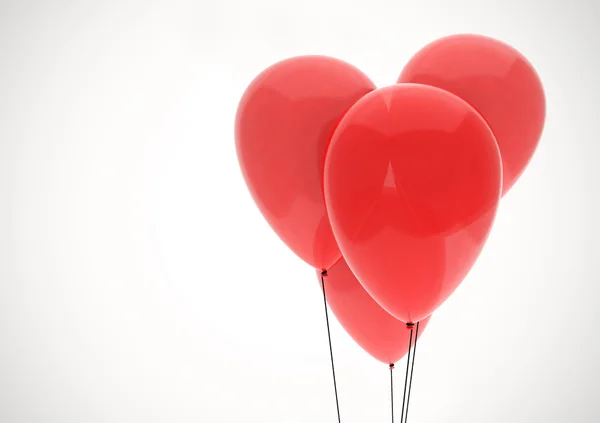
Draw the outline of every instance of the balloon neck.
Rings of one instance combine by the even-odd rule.
[[[408,329],[413,329],[415,325],[414,323],[406,323],[407,330]]]
[[[321,272],[321,276],[323,277],[327,276],[327,270],[322,270]]]
[[[393,370],[395,366],[393,365],[395,364],[391,363],[389,365],[389,369],[392,370]]]

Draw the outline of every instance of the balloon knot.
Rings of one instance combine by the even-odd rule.
[[[407,328],[410,329],[411,329],[415,326],[414,323],[406,323]]]
[[[393,370],[395,366],[394,365],[392,362],[389,366],[390,370]]]
[[[322,270],[321,275],[322,276],[327,276],[327,270]]]

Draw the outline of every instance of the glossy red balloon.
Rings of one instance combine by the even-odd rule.
[[[377,90],[360,99],[342,119],[333,136],[326,156],[324,186],[327,208],[335,235],[344,257],[355,275],[372,297],[387,311],[402,322],[417,322],[428,316],[447,299],[465,277],[481,251],[493,223],[500,198],[502,174],[500,154],[492,132],[483,119],[471,106],[453,94],[433,87],[416,84],[399,84]]]
[[[235,124],[236,149],[243,175],[253,198],[263,215],[282,240],[303,260],[318,269],[327,269],[340,258],[340,253],[332,233],[325,207],[322,189],[322,180],[325,151],[334,128],[346,111],[360,98],[375,88],[374,84],[358,69],[340,60],[322,56],[301,56],[282,61],[268,68],[253,80],[243,95],[238,107]]]
[[[398,80],[401,83],[419,83],[434,86],[453,93],[470,103],[484,117],[494,134],[500,149],[503,163],[503,194],[509,191],[526,167],[535,151],[543,131],[545,119],[545,96],[541,80],[533,67],[522,54],[507,44],[484,36],[463,34],[446,37],[429,44],[416,54],[404,68]]]
[[[340,323],[357,344],[373,357],[386,364],[394,364],[404,357],[408,351],[410,332],[405,323],[400,321],[381,308],[364,289],[354,275],[343,258],[327,272],[324,280],[327,303]],[[430,316],[420,322],[419,329],[419,339],[429,322]],[[321,282],[321,272],[317,271],[317,276]]]

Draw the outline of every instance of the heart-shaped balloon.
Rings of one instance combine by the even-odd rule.
[[[410,330],[405,323],[400,321],[392,316],[378,305],[364,289],[354,275],[343,258],[327,271],[323,281],[328,305],[342,326],[358,345],[373,357],[386,364],[395,364],[407,354],[409,345]],[[418,336],[420,338],[431,317],[426,317],[420,324]],[[317,276],[321,282],[322,273],[318,271]]]
[[[500,153],[492,132],[482,117],[466,102],[453,94],[430,86],[415,84],[399,84],[376,90],[362,98],[344,115],[333,136],[326,156],[324,186],[327,209],[336,239],[346,261],[364,288],[385,310],[403,322],[417,322],[427,317],[446,300],[462,281],[474,263],[484,245],[495,217],[501,194],[502,171]]]
[[[536,149],[543,131],[545,119],[545,96],[541,80],[532,65],[519,51],[502,42],[485,36],[466,34],[445,37],[431,43],[415,54],[401,72],[398,83],[420,83],[440,88],[459,96],[473,106],[487,122],[494,134],[501,153],[503,164],[503,194],[509,191],[525,169]]]
[[[322,188],[323,169],[325,152],[333,130],[345,112],[360,98],[375,88],[369,78],[356,68],[345,62],[333,58],[321,56],[301,56],[281,61],[268,68],[253,80],[243,95],[238,107],[235,124],[235,134],[237,153],[242,172],[250,192],[260,211],[277,234],[301,259],[318,269],[327,269],[340,258],[340,252],[333,235],[324,203]]]

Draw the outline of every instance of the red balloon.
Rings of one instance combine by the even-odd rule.
[[[373,357],[386,364],[394,364],[404,357],[408,351],[410,331],[405,323],[396,319],[378,305],[364,289],[354,275],[343,258],[328,271],[324,280],[327,303],[340,323],[357,344]],[[420,322],[418,334],[420,338],[430,319],[429,316]],[[321,272],[317,271],[319,282],[321,279]]]
[[[545,97],[541,80],[533,67],[522,54],[510,46],[501,42],[487,37],[475,35],[452,35],[438,40],[426,46],[414,56],[404,68],[398,80],[399,83],[419,83],[437,87],[457,95],[472,105],[484,117],[494,134],[500,149],[503,163],[503,195],[507,192],[521,175],[534,153],[542,134],[545,120]]]
[[[492,132],[483,119],[471,106],[457,96],[437,88],[416,84],[398,84],[374,91],[357,102],[342,119],[332,138],[325,162],[324,188],[327,208],[334,233],[346,261],[365,289],[385,310],[403,322],[417,322],[428,316],[449,297],[470,270],[484,245],[495,217],[500,198],[502,174],[500,153]]]
[[[268,68],[253,80],[243,95],[238,107],[235,124],[236,149],[242,172],[250,192],[260,211],[277,234],[300,258],[316,268],[327,269],[337,261],[341,255],[333,235],[324,203],[322,185],[324,156],[332,132],[339,120],[352,104],[375,88],[374,84],[358,69],[340,60],[322,56],[302,56],[281,61]]]

